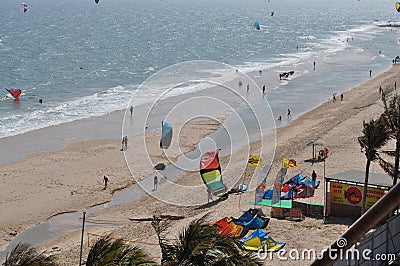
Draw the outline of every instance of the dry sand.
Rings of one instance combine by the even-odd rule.
[[[134,183],[124,161],[123,154],[119,150],[121,142],[114,140],[91,140],[74,143],[66,148],[58,151],[35,154],[22,162],[0,167],[3,181],[0,185],[0,207],[2,211],[0,219],[0,229],[2,233],[2,246],[11,239],[10,231],[20,231],[26,227],[37,223],[56,213],[80,209],[109,200],[113,191]],[[293,176],[298,173],[310,176],[313,169],[317,172],[319,181],[323,176],[323,163],[312,164],[303,161],[310,158],[312,153],[311,147],[304,146],[307,142],[316,139],[323,139],[330,151],[329,157],[326,162],[326,176],[351,169],[364,171],[366,161],[357,141],[357,137],[361,135],[363,121],[378,117],[383,110],[378,90],[380,85],[389,97],[399,72],[399,65],[394,65],[390,70],[345,93],[343,102],[338,96],[336,102],[330,101],[292,121],[287,125],[277,129],[276,152],[273,166],[266,187],[271,187],[279,168],[283,157],[295,158],[298,163],[298,168],[290,170],[288,176]],[[156,259],[161,257],[155,234],[149,222],[132,222],[128,218],[149,217],[155,214],[183,215],[184,219],[172,222],[171,229],[171,237],[191,221],[208,213],[208,221],[214,221],[226,216],[239,217],[242,212],[250,207],[249,203],[254,197],[254,193],[247,192],[241,195],[231,195],[227,200],[211,206],[173,206],[157,199],[172,194],[184,202],[192,197],[183,190],[170,189],[167,187],[154,193],[157,198],[147,195],[132,203],[114,207],[87,217],[92,222],[116,221],[123,225],[90,229],[89,233],[102,235],[110,234],[114,237],[145,242],[148,244],[137,243]],[[286,242],[286,250],[294,249],[313,248],[318,251],[330,245],[348,226],[340,224],[324,224],[322,220],[307,218],[300,222],[271,219],[268,228],[272,237],[278,241]],[[59,247],[54,253],[59,256],[60,265],[77,265],[79,257],[80,232],[76,231],[47,243],[41,249],[50,251],[52,247]],[[216,125],[210,127],[210,131],[198,131],[199,125],[194,122],[191,128],[187,128],[186,134],[191,134],[185,141],[185,151],[191,150],[200,139],[215,129]],[[176,182],[183,184],[202,184],[198,173],[189,172]],[[224,175],[224,179],[231,181],[234,174],[243,171],[241,163],[229,162],[232,166]],[[275,259],[272,263],[267,259],[264,265],[308,265],[308,261],[279,261]],[[323,204],[324,192],[323,181],[317,192],[309,201]],[[105,173],[111,178],[108,190],[102,190],[102,178]],[[97,238],[91,235],[89,241],[85,238],[84,257],[88,251],[87,245],[92,243]],[[243,177],[247,182],[253,171],[259,169],[247,168]],[[371,172],[383,172],[374,162],[371,166]],[[221,164],[226,165],[234,156],[221,159]],[[259,149],[260,142],[252,143],[253,149]],[[263,207],[263,212],[269,214],[269,207]],[[143,177],[150,173],[144,171],[139,174]],[[155,133],[151,136],[155,140],[160,137]],[[71,190],[76,193],[70,195]],[[200,197],[207,197],[206,193]]]

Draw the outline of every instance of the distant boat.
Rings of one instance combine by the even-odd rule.
[[[254,27],[258,30],[260,30],[260,26],[259,22],[255,22]]]

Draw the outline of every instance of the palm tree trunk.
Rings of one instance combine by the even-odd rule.
[[[394,173],[393,180],[393,188],[396,185],[398,177],[399,160],[400,158],[400,141],[396,141],[395,159]]]
[[[363,215],[365,211],[366,198],[367,194],[367,190],[369,178],[369,171],[371,162],[368,158],[367,161],[365,173],[364,189],[362,198],[361,215]]]

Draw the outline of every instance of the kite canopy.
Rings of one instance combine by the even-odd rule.
[[[200,161],[200,174],[205,184],[210,190],[213,195],[218,197],[224,195],[227,191],[226,187],[222,181],[221,170],[218,157],[218,150],[205,153],[202,157]]]
[[[170,146],[172,138],[172,127],[168,122],[164,121],[162,121],[162,134],[160,142],[160,148],[164,149],[168,149],[169,145]]]
[[[95,0],[95,3],[98,4],[99,0]]]
[[[397,11],[400,12],[400,2],[396,2],[396,5],[395,6]]]
[[[27,9],[28,5],[26,3],[22,3],[20,4],[24,6],[23,11],[26,12],[27,12],[28,8]]]
[[[283,184],[280,193],[280,199],[283,200],[297,198],[308,198],[314,196],[315,189],[319,187],[320,181],[314,181],[308,177],[305,177],[299,174],[298,174]],[[263,197],[265,199],[272,199],[273,195],[273,190],[269,188],[265,193]]]
[[[6,88],[7,91],[16,99],[18,99],[21,93],[21,90],[20,89],[10,88]]]
[[[245,250],[254,251],[262,250],[265,252],[274,252],[278,251],[284,247],[286,243],[280,242],[275,241],[274,239],[269,236],[269,232],[265,232],[260,229],[256,229],[252,234],[245,238],[240,241],[243,246]]]

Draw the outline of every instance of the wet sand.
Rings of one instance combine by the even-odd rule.
[[[109,200],[113,191],[130,185],[134,182],[126,166],[119,140],[105,139],[77,141],[61,150],[33,154],[24,161],[0,167],[2,176],[0,187],[0,207],[3,211],[1,217],[2,247],[12,238],[11,233],[40,222],[52,215],[60,212],[76,210]],[[271,187],[279,168],[283,157],[295,158],[298,163],[298,168],[289,170],[288,178],[299,173],[309,177],[314,169],[318,176],[317,180],[323,181],[323,163],[312,164],[304,161],[311,158],[312,149],[304,144],[315,139],[324,139],[330,152],[326,165],[326,176],[351,169],[364,171],[365,165],[365,155],[361,153],[357,138],[361,133],[363,121],[378,117],[383,110],[378,89],[380,85],[384,88],[386,95],[390,96],[396,78],[399,74],[399,65],[394,65],[391,69],[376,77],[345,93],[342,102],[338,96],[336,102],[329,101],[283,126],[277,129],[276,149],[273,166],[267,181],[267,188]],[[227,200],[211,206],[175,206],[158,200],[171,195],[185,202],[193,196],[182,189],[167,186],[134,202],[110,208],[87,218],[90,222],[118,221],[122,226],[109,226],[90,229],[90,234],[111,234],[115,237],[133,240],[137,239],[156,244],[156,236],[149,222],[131,222],[128,218],[141,217],[150,217],[155,213],[175,215],[181,215],[186,218],[172,223],[171,236],[174,235],[192,220],[207,214],[210,222],[226,216],[238,217],[244,211],[251,207],[248,203],[254,199],[254,193],[249,191],[241,195],[231,195]],[[322,220],[308,218],[301,222],[271,219],[268,229],[275,240],[286,243],[286,249],[314,248],[319,251],[332,243],[348,226],[340,224],[323,224]],[[56,245],[61,251],[54,251],[60,258],[60,265],[69,265],[76,264],[79,258],[80,232],[76,231],[48,243],[41,248],[48,251]],[[221,165],[231,165],[223,175],[226,180],[237,180],[235,174],[244,172],[243,177],[246,183],[257,169],[251,168],[243,169],[242,157],[225,156],[221,160]],[[181,141],[188,152],[205,136],[217,128],[217,124],[205,131],[199,130],[199,124],[193,123],[187,129],[185,135],[190,136]],[[173,182],[183,185],[187,184],[202,186],[198,172],[187,172],[183,177]],[[153,258],[160,259],[160,252],[156,245],[140,244]],[[307,200],[316,203],[324,203],[324,189],[322,181],[314,197]],[[303,265],[308,263],[296,261],[281,261],[273,260],[273,265]],[[110,179],[109,187],[103,191],[102,177],[106,173]],[[371,172],[383,172],[377,164],[371,164]],[[261,142],[253,142],[250,149],[260,150]],[[131,142],[133,147],[143,139],[139,136]],[[158,132],[145,137],[159,138]],[[269,207],[262,207],[264,213],[269,214]],[[234,154],[246,154],[246,151],[239,150]],[[86,237],[84,255],[88,252]],[[207,193],[199,195],[206,201]],[[153,147],[157,154],[158,142],[154,141],[157,145]],[[144,172],[140,176],[147,176],[150,172]],[[264,141],[263,145],[275,145]],[[272,264],[267,260],[265,265]]]

